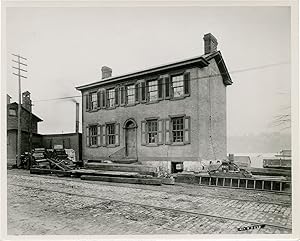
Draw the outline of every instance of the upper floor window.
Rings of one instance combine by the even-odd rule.
[[[135,85],[128,85],[127,88],[127,104],[135,104]]]
[[[110,107],[114,107],[116,102],[115,97],[115,93],[116,93],[115,89],[109,89],[107,93],[108,93],[108,101],[107,106]]]
[[[158,81],[156,80],[152,80],[154,81],[149,81],[148,84],[148,98],[150,102],[153,101],[159,100],[158,99]]]
[[[107,135],[107,143],[108,145],[112,145],[116,144],[116,136],[115,125],[114,123],[112,124],[108,124],[106,125]]]
[[[91,98],[90,96],[91,99],[91,103],[90,101],[91,105],[91,109],[93,110],[97,109],[97,92],[93,92],[92,94],[91,92]]]
[[[148,120],[147,123],[147,131],[148,139],[148,143],[157,143],[158,139],[157,136],[158,132],[158,128],[156,127],[158,127],[157,120]]]
[[[9,109],[9,115],[12,116],[16,116],[17,114],[16,115],[16,110],[14,109]]]
[[[178,76],[173,76],[172,79],[172,85],[173,97],[178,98],[176,97],[180,97],[184,95],[184,76],[182,75],[176,75]]]

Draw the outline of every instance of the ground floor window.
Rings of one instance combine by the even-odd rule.
[[[89,129],[89,138],[90,136],[89,140],[90,138],[89,144],[90,142],[90,146],[97,146],[97,125],[93,125],[95,126],[90,126]]]
[[[157,143],[158,139],[157,137],[158,135],[158,130],[157,126],[158,126],[157,120],[148,120],[147,123],[147,129],[148,141],[149,145],[151,143]]]
[[[115,124],[107,124],[106,128],[107,130],[107,144],[109,145],[113,145],[117,143],[115,143],[116,137]]]
[[[178,118],[173,118],[171,119],[172,131],[172,141],[175,142],[183,142],[184,138],[184,118],[182,117],[176,117]]]

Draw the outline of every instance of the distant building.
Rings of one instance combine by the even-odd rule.
[[[77,161],[82,160],[82,134],[80,133],[66,133],[64,134],[46,134],[42,136],[42,144],[41,146],[47,149],[53,149],[56,145],[60,145],[65,149],[73,149],[75,152],[75,160]]]
[[[82,126],[83,130],[83,160],[89,160],[137,160],[141,163],[149,165],[159,166],[170,171],[179,166],[185,170],[202,170],[202,160],[226,159],[227,148],[226,139],[226,86],[233,84],[220,51],[217,50],[217,40],[211,33],[204,35],[204,55],[135,72],[118,76],[112,76],[112,69],[106,66],[102,67],[102,80],[77,87],[82,94],[83,100]]]

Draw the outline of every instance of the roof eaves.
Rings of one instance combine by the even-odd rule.
[[[182,67],[188,65],[199,63],[200,63],[202,67],[208,66],[209,62],[202,56],[198,56],[193,58],[181,61],[179,61],[167,64],[154,67],[143,70],[130,73],[122,75],[111,77],[104,80],[76,87],[75,88],[80,91],[86,89],[101,85],[107,84],[116,81],[125,79],[134,78],[157,72],[159,72],[174,68]]]
[[[216,58],[216,59],[218,66],[220,69],[223,80],[223,82],[227,87],[227,85],[231,85],[233,83],[231,79],[230,75],[226,66],[224,60],[220,51],[216,51],[216,52],[203,57],[208,61],[212,59],[212,58]]]
[[[26,111],[27,112],[31,113],[33,117],[37,119],[39,121],[37,122],[42,122],[43,120],[36,115],[29,111],[21,105],[22,109]],[[18,106],[18,103],[14,102],[7,104],[9,105],[13,105]]]

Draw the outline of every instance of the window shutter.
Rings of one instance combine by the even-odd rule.
[[[188,72],[184,74],[184,93],[185,95],[189,95],[190,93],[190,73]]]
[[[102,101],[100,101],[101,97],[100,91],[98,91],[97,94],[97,107],[100,108],[101,106],[100,102]]]
[[[170,99],[170,88],[171,90],[170,83],[170,77],[166,77],[165,80],[165,99]]]
[[[163,99],[163,79],[161,78],[159,79],[158,80],[158,99],[161,100]]]
[[[188,116],[189,117],[185,117],[184,120],[184,144],[190,144],[191,134],[191,128],[190,117]]]
[[[163,136],[163,125],[164,121],[163,119],[159,119],[158,122],[158,144],[160,145],[164,143]]]
[[[141,101],[144,102],[146,101],[146,84],[143,80],[143,82],[141,82]]]
[[[125,86],[123,86],[120,88],[121,94],[121,100],[120,105],[123,106],[125,105]]]
[[[101,146],[101,125],[98,125],[97,128],[97,146]]]
[[[101,101],[102,99],[101,103],[101,107],[104,108],[106,107],[106,90],[102,89],[104,90],[101,90],[101,98],[102,96]]]
[[[86,146],[89,147],[90,145],[89,132],[89,127],[86,127]]]
[[[125,105],[128,103],[128,86],[125,86],[124,90],[125,102],[124,101]]]
[[[170,119],[165,119],[165,144],[171,144],[170,128]]]
[[[118,106],[119,104],[119,87],[116,87],[115,90],[115,106]]]
[[[118,146],[120,145],[120,125],[118,122],[115,126],[115,145]]]
[[[90,109],[90,95],[88,92],[86,95],[86,111],[89,111]]]
[[[147,136],[146,135],[146,121],[142,121],[141,124],[141,145],[146,145],[146,140]]]
[[[102,135],[102,146],[106,146],[106,125],[102,125],[101,127],[102,131],[101,133]]]
[[[146,82],[145,90],[146,96],[145,97],[145,101],[148,102],[150,98],[149,93],[149,81]]]
[[[141,84],[137,83],[135,85],[135,100],[138,104],[139,102],[139,85]]]

